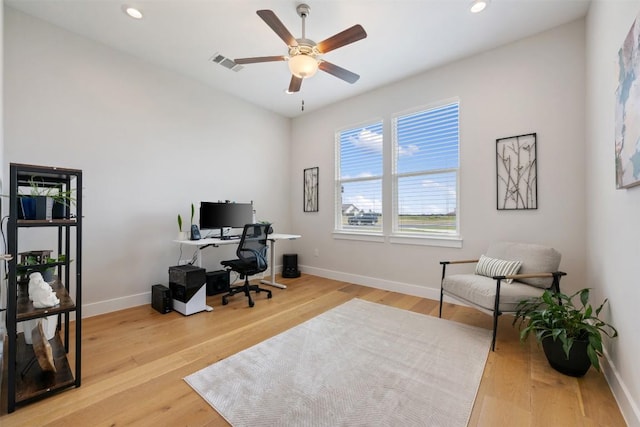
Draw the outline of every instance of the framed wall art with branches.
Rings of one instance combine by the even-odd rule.
[[[319,168],[317,167],[310,168],[304,169],[304,177],[303,181],[304,189],[303,199],[304,205],[304,212],[318,212],[318,182]]]
[[[537,184],[537,166],[536,133],[531,133],[496,140],[497,193],[497,210],[518,210],[537,209],[538,205]]]

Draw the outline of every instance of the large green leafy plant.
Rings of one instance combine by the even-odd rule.
[[[615,328],[598,317],[608,300],[606,298],[599,307],[594,310],[589,301],[590,290],[586,288],[568,296],[560,292],[545,291],[541,297],[521,301],[516,308],[515,318],[513,324],[517,323],[520,329],[520,340],[525,341],[533,332],[539,342],[546,338],[561,341],[564,352],[568,360],[570,351],[575,341],[587,341],[587,355],[593,366],[599,371],[600,369],[599,359],[602,355],[602,333],[614,339],[618,334]],[[579,306],[574,305],[573,299],[579,299]]]

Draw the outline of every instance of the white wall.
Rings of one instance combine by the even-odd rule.
[[[4,149],[3,126],[3,72],[4,68],[3,64],[4,30],[4,0],[0,0],[0,194],[3,194],[4,188],[2,178],[4,174]],[[0,306],[4,308],[6,305],[6,288],[0,281]],[[0,277],[4,277],[5,273],[4,262],[0,263]],[[0,320],[0,336],[4,336],[4,321]],[[5,204],[5,202],[0,196],[0,212],[2,212],[2,208]],[[8,251],[3,245],[0,251],[0,253],[4,253]],[[0,316],[1,320],[5,316]],[[0,355],[2,355],[2,350],[0,350]]]
[[[289,223],[289,159],[290,121],[185,78],[11,9],[5,7],[5,110],[5,161],[83,169],[84,176],[83,282],[85,314],[89,315],[150,302],[150,285],[168,282],[168,267],[178,263],[178,245],[171,242],[177,235],[177,214],[181,213],[188,227],[191,203],[229,199],[241,202],[255,201],[258,219],[274,221],[276,233],[290,231],[277,227]],[[207,251],[207,269],[220,269],[219,260],[232,257],[233,249]],[[40,230],[20,250],[53,248],[52,243],[39,240]]]
[[[494,50],[462,60],[293,120],[292,170],[294,231],[305,236],[298,255],[304,271],[349,281],[431,297],[439,296],[440,260],[473,258],[479,256],[493,240],[505,240],[535,242],[556,247],[563,255],[561,268],[569,273],[563,285],[568,290],[584,285],[585,269],[584,108],[584,24],[581,20]],[[463,249],[340,240],[332,239],[334,211],[334,133],[338,128],[381,117],[387,127],[385,138],[389,141],[388,125],[390,114],[452,97],[460,97],[461,137],[460,215]],[[496,192],[495,139],[531,132],[536,132],[538,137],[539,209],[531,211],[496,211]],[[302,169],[314,166],[320,167],[319,213],[302,213]]]
[[[619,337],[607,345],[608,363],[607,377],[630,426],[640,426],[640,367],[637,362],[640,351],[640,335],[638,331],[638,302],[640,298],[640,228],[637,223],[640,216],[640,187],[623,190],[615,190],[614,146],[614,116],[615,96],[618,80],[616,64],[618,52],[634,20],[640,12],[640,1],[597,1],[592,3],[587,20],[586,50],[587,54],[586,165],[588,172],[586,181],[587,195],[587,286],[594,288],[594,296],[599,302],[608,297],[610,302],[606,313],[609,320],[619,330]]]

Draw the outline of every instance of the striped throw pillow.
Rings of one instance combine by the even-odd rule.
[[[503,276],[517,274],[521,266],[521,261],[510,261],[491,258],[481,255],[481,256],[476,266],[475,273],[479,275],[490,277],[497,276]],[[507,279],[503,282],[510,283],[514,280],[512,279]]]

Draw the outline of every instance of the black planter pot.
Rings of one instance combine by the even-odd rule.
[[[579,377],[584,376],[591,366],[590,360],[587,354],[587,347],[588,341],[574,341],[569,354],[568,360],[562,346],[562,342],[558,339],[554,341],[550,336],[542,340],[542,345],[549,364],[555,369],[563,374],[575,377]]]
[[[46,220],[51,219],[52,215],[53,199],[45,196],[20,196],[21,209],[19,211],[19,219],[34,220]]]
[[[52,208],[52,218],[55,219],[62,219],[67,218],[67,206],[63,203],[56,200],[54,200]]]

